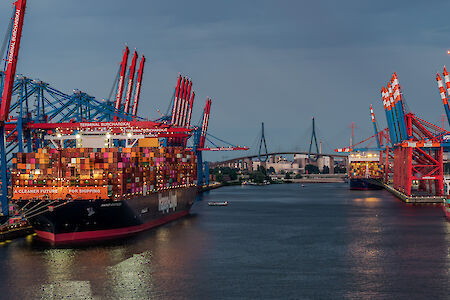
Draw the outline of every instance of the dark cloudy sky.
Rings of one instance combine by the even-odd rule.
[[[68,93],[76,88],[84,91],[100,99],[107,97],[118,68],[124,43],[144,54],[148,59],[143,86],[140,110],[141,115],[154,119],[158,116],[157,109],[166,110],[179,72],[192,77],[197,95],[193,119],[198,120],[207,95],[213,98],[210,133],[238,144],[253,144],[262,122],[265,122],[269,150],[305,149],[309,143],[306,139],[312,116],[316,118],[320,139],[324,140],[325,148],[344,146],[348,144],[351,121],[357,122],[357,140],[372,134],[369,111],[369,105],[373,102],[380,127],[386,123],[380,95],[380,87],[387,82],[394,71],[398,74],[409,108],[425,119],[437,123],[444,112],[435,81],[435,75],[450,59],[445,53],[450,44],[449,1],[241,1],[215,1],[79,0],[75,1],[29,0],[19,61],[18,72],[48,82],[56,88]],[[1,0],[0,5],[0,33],[5,32],[11,12],[11,0]],[[220,154],[230,157],[236,154]]]

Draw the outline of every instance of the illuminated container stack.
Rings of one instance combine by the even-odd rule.
[[[12,183],[17,186],[44,186],[48,184],[53,184],[54,180],[56,184],[56,178],[58,175],[58,169],[59,154],[56,149],[38,149],[38,153],[19,153],[13,154],[12,164],[13,162]]]
[[[366,177],[371,178],[381,178],[383,175],[383,169],[381,164],[374,162],[354,162],[350,164],[350,168],[349,173],[352,178],[362,178]]]
[[[357,153],[353,153],[349,155],[349,166],[348,171],[350,178],[371,178],[378,179],[383,177],[384,171],[383,165],[380,162],[380,157],[378,153],[373,153],[359,152]]]
[[[72,186],[87,187],[108,186],[108,195],[113,199],[121,199],[140,194],[145,194],[171,188],[193,184],[196,179],[196,158],[193,152],[181,147],[135,147],[133,148],[83,148],[49,149],[38,149],[38,153],[20,153],[14,154],[13,163],[12,179],[13,187],[62,187]]]

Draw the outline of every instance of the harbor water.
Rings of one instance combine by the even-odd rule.
[[[286,184],[284,185],[224,187],[201,194],[188,217],[126,239],[75,246],[53,246],[38,240],[34,235],[0,244],[0,299],[368,299],[448,299],[450,292],[450,223],[444,217],[441,206],[408,206],[385,191],[349,191],[347,184]],[[210,201],[228,201],[228,206],[207,206]]]

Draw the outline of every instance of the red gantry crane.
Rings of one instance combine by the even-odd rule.
[[[26,5],[26,0],[17,0],[14,4],[15,10],[13,23],[7,60],[6,64],[5,79],[2,94],[0,110],[0,145],[1,167],[0,172],[2,183],[2,192],[1,199],[2,215],[8,215],[8,203],[7,196],[8,192],[7,157],[5,139],[5,122],[8,120],[15,76],[22,34]]]
[[[203,131],[190,125],[195,95],[191,80],[186,77],[179,76],[174,101],[171,122],[159,122],[145,121],[137,115],[145,62],[145,56],[141,57],[133,99],[136,63],[139,56],[135,50],[129,71],[129,77],[126,76],[129,51],[129,46],[125,46],[116,83],[117,88],[114,105],[100,101],[80,91],[74,91],[74,95],[67,95],[42,82],[25,77],[15,78],[26,5],[26,0],[15,0],[14,5],[14,16],[12,22],[5,67],[1,72],[4,85],[1,91],[0,122],[0,154],[1,158],[0,173],[2,182],[0,198],[3,215],[8,215],[8,162],[12,161],[11,153],[23,152],[25,145],[28,152],[47,146],[63,147],[82,144],[84,140],[98,136],[111,147],[126,139],[126,145],[131,147],[141,138],[151,137],[175,141],[185,146],[188,139],[195,130],[203,135],[202,146],[204,146],[211,101],[209,98],[206,122],[202,126]],[[199,154],[203,150],[242,150],[228,147],[209,149],[196,147]],[[31,96],[36,99],[36,105],[31,108],[28,101]],[[9,117],[10,110],[17,113],[13,119]],[[127,82],[127,90],[123,98],[124,87]],[[130,115],[131,100],[133,101]],[[125,97],[125,104],[121,102]],[[13,90],[15,94],[12,100]],[[198,167],[202,167],[201,162]]]
[[[7,60],[7,64],[5,74],[5,81],[3,90],[2,95],[2,100],[0,110],[0,122],[4,122],[8,119],[11,100],[16,70],[21,38],[25,12],[26,6],[26,0],[18,0],[14,3],[15,7],[15,15],[12,30],[10,43]]]
[[[184,127],[186,126],[187,117],[189,101],[191,90],[192,85],[192,81],[190,79],[189,81],[186,95],[184,98],[182,102],[180,115],[180,119],[178,125]]]
[[[408,197],[419,195],[424,195],[429,196],[434,195],[443,196],[443,145],[442,136],[446,134],[445,130],[418,117],[413,113],[406,111],[403,97],[397,75],[394,72],[387,86],[382,89],[382,97],[385,104],[385,108],[392,144],[394,156],[393,181],[393,187]],[[417,191],[413,191],[413,181],[418,182]]]
[[[134,81],[134,79],[136,64],[138,55],[136,50],[135,49],[134,53],[130,67],[129,72],[128,86],[127,87],[125,98],[124,110],[125,114],[128,114],[129,112],[130,103],[131,99]]]
[[[129,49],[127,45],[125,48],[125,52],[124,52],[121,64],[121,68],[118,85],[115,104],[115,109],[116,111],[120,111],[122,97],[123,93],[124,83],[126,73],[127,61],[128,61]],[[114,121],[118,121],[118,117],[114,115]]]
[[[204,148],[205,144],[206,135],[207,131],[210,113],[211,103],[211,99],[209,98],[207,98],[207,100],[204,111],[200,137],[199,148]]]
[[[137,115],[138,106],[139,102],[140,95],[142,83],[143,74],[144,70],[145,61],[145,57],[146,56],[142,55],[138,72],[137,83],[136,83],[134,99],[133,103],[132,112],[133,117],[134,119]]]

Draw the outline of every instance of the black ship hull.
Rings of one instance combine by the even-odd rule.
[[[125,200],[115,201],[98,199],[92,200],[54,201],[42,207],[35,212],[28,212],[28,220],[40,238],[57,243],[65,243],[114,238],[122,237],[155,227],[182,217],[188,214],[197,194],[197,186],[174,188],[147,195],[137,195]],[[38,203],[34,204],[29,201],[18,201],[18,207],[32,207]]]
[[[379,181],[375,179],[369,178],[350,178],[349,182],[351,191],[352,190],[379,190],[383,188],[382,183]]]

